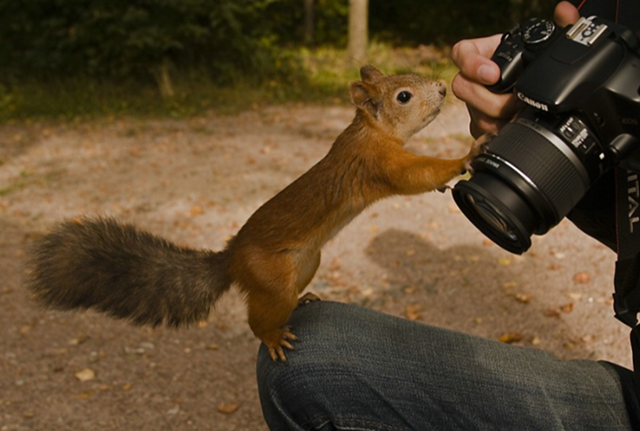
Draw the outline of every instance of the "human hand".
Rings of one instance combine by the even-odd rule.
[[[470,133],[476,138],[487,133],[496,134],[503,125],[510,121],[520,108],[520,101],[512,94],[494,94],[487,89],[486,85],[496,84],[500,77],[500,69],[490,58],[500,42],[501,34],[483,38],[463,40],[455,44],[452,50],[452,60],[460,70],[452,82],[452,88],[455,95],[466,103],[471,118]],[[563,1],[556,6],[554,13],[554,20],[562,27],[576,22],[579,18],[578,10],[569,2]]]

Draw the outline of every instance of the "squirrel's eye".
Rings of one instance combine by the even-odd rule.
[[[412,97],[412,95],[410,92],[406,91],[401,91],[397,96],[396,98],[400,103],[405,104],[409,102]]]

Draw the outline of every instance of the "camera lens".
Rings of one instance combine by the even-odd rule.
[[[477,228],[498,245],[513,253],[521,254],[531,246],[531,236],[535,234],[542,235],[562,220],[588,190],[592,181],[589,173],[594,169],[586,165],[601,163],[596,158],[590,161],[588,155],[579,153],[575,141],[569,142],[562,134],[568,124],[584,126],[581,141],[587,136],[591,142],[595,142],[584,124],[575,118],[561,119],[555,116],[523,113],[521,117],[505,126],[498,135],[489,143],[487,152],[477,157],[472,163],[474,174],[470,180],[458,182],[453,190],[453,197],[463,213]]]
[[[461,181],[454,188],[453,195],[456,202],[462,211],[473,224],[494,242],[512,253],[520,254],[527,250],[531,244],[530,236],[536,229],[537,217],[535,212],[523,198],[508,184],[485,172],[477,172],[471,181]]]
[[[488,201],[483,201],[477,202],[473,195],[467,195],[467,198],[470,204],[474,206],[478,214],[483,220],[485,222],[492,226],[492,229],[504,235],[505,239],[509,241],[516,241],[518,237],[513,228],[506,224],[504,215]]]

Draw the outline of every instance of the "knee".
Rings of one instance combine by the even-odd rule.
[[[260,346],[257,365],[257,376],[259,393],[265,419],[275,429],[298,429],[297,425],[306,418],[310,406],[319,404],[314,398],[323,392],[322,387],[328,376],[347,365],[340,363],[342,355],[335,355],[337,345],[350,344],[347,339],[358,335],[352,330],[346,330],[345,326],[357,307],[326,301],[319,301],[302,306],[295,310],[290,322],[293,332],[299,339],[294,345],[295,351],[286,351],[287,363],[274,362],[269,355],[268,350],[265,345]]]
[[[335,352],[335,347],[341,337],[352,336],[354,332],[345,330],[348,318],[353,313],[348,310],[355,307],[349,305],[327,301],[317,301],[298,307],[294,312],[288,324],[297,339],[293,344],[294,350],[286,350],[287,363],[274,362],[268,354],[268,350],[264,344],[260,346],[257,369],[259,382],[264,381],[278,380],[281,374],[289,375],[293,370],[303,373],[306,368],[313,367],[316,362],[326,357],[330,350]]]

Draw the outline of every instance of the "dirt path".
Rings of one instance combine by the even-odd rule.
[[[321,158],[353,115],[351,107],[290,106],[269,108],[230,117],[210,116],[178,121],[121,120],[75,125],[0,125],[0,430],[265,430],[256,393],[254,366],[258,344],[246,325],[243,305],[235,293],[225,297],[207,322],[189,330],[139,329],[94,313],[65,314],[38,309],[21,286],[22,265],[28,241],[62,218],[83,214],[111,214],[182,244],[219,249],[255,208]],[[347,227],[324,251],[321,269],[308,289],[325,299],[352,302],[388,313],[552,352],[563,358],[597,358],[630,364],[626,329],[612,317],[610,296],[615,255],[564,222],[545,237],[535,238],[532,250],[523,257],[515,257],[488,243],[457,210],[449,194],[433,193],[417,197],[398,197],[377,204]],[[411,142],[416,151],[453,158],[467,151],[467,113],[462,105],[451,102],[437,121]]]

